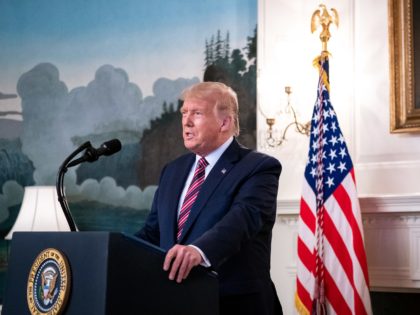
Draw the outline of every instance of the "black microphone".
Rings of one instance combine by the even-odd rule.
[[[90,144],[90,142],[83,156],[71,162],[66,166],[68,167],[72,167],[84,162],[92,162],[97,161],[99,157],[103,155],[105,156],[109,156],[121,150],[121,142],[117,139],[113,139],[103,143],[98,149],[93,148]]]

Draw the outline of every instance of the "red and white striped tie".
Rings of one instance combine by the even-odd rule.
[[[205,177],[205,169],[208,163],[203,156],[198,162],[195,170],[194,175],[185,197],[179,214],[178,221],[178,225],[177,240],[179,240],[183,230],[183,228],[187,220],[193,205],[197,197],[200,190],[201,186],[204,181]]]

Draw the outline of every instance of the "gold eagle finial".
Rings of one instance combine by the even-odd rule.
[[[327,43],[331,36],[329,29],[330,23],[334,23],[338,29],[339,23],[339,18],[337,10],[333,8],[330,9],[331,15],[328,10],[324,4],[320,4],[318,9],[313,13],[311,20],[311,33],[314,33],[319,26],[322,25],[322,30],[320,34],[320,38],[322,43],[322,51],[328,53],[327,48]]]

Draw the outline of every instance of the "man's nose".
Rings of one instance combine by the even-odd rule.
[[[185,113],[183,116],[182,121],[183,119],[183,125],[188,126],[190,126],[194,123],[192,123],[191,115],[189,113]]]

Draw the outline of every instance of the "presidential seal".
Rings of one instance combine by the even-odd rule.
[[[71,280],[70,269],[67,259],[58,249],[49,248],[42,251],[36,258],[31,268],[28,279],[27,286],[27,300],[29,309],[32,315],[43,315],[41,314],[56,315],[61,314],[65,307],[69,296]]]

